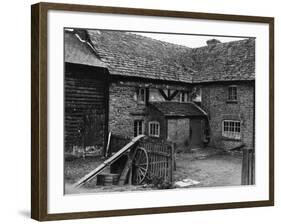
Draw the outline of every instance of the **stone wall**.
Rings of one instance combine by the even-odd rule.
[[[120,135],[122,136],[133,137],[134,133],[133,124],[134,126],[134,119],[131,113],[137,110],[138,106],[135,95],[136,91],[135,87],[123,85],[115,83],[111,83],[109,87],[109,130],[114,134]]]
[[[133,137],[134,133],[134,120],[144,120],[145,134],[148,135],[148,121],[156,121],[160,122],[160,137],[166,140],[167,136],[167,123],[164,117],[157,110],[153,111],[148,111],[149,109],[145,104],[141,104],[137,102],[136,92],[138,83],[128,83],[112,82],[109,87],[109,130],[114,134],[120,135],[122,136]],[[150,88],[149,93],[151,101],[164,101],[164,99],[159,92],[159,91],[154,88]],[[179,96],[177,96],[171,101],[178,101]],[[146,83],[140,83],[144,86]]]
[[[254,102],[253,103],[254,89],[254,82],[239,82],[237,85],[238,102],[234,103],[227,102],[228,96],[228,86],[226,83],[216,84],[201,85],[202,91],[202,108],[208,113],[210,125],[210,145],[217,148],[230,149],[245,143],[247,148],[253,148]],[[134,133],[134,120],[140,119],[144,120],[145,130],[145,134],[148,135],[148,122],[154,120],[159,121],[161,126],[160,135],[161,138],[166,139],[168,126],[167,121],[161,114],[156,111],[148,111],[149,108],[143,104],[139,104],[136,99],[136,87],[118,83],[111,83],[109,89],[109,130],[114,134],[129,137],[133,137]],[[241,139],[237,140],[226,138],[222,136],[222,120],[241,120]]]
[[[228,85],[224,83],[225,84],[214,84],[202,85],[202,107],[208,114],[210,122],[210,136],[211,138],[210,145],[219,148],[230,149],[243,144],[248,148],[254,148],[253,138],[254,132],[253,133],[254,117],[254,103],[253,99],[254,95],[254,82],[240,82],[236,84],[237,88],[237,94],[238,98],[237,103],[232,103],[227,101],[228,97]],[[229,139],[222,136],[222,120],[241,120],[241,139],[237,140]]]

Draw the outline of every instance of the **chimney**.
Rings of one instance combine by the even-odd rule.
[[[215,39],[211,39],[206,41],[207,45],[207,46],[212,47],[210,46],[215,46],[220,43],[221,43],[219,40]]]

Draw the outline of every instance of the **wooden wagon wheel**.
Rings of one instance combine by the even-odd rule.
[[[143,148],[142,147],[138,147],[137,149],[136,147],[136,152],[134,157],[132,166],[133,168],[132,176],[132,180],[133,184],[141,184],[144,180],[147,174],[149,165],[149,160],[147,151]]]

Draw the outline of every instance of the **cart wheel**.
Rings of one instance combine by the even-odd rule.
[[[149,160],[147,151],[143,148],[142,147],[138,147],[134,158],[133,161],[133,173],[132,180],[133,184],[141,184],[144,180],[148,171]]]

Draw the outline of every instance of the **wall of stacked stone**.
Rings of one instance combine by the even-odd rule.
[[[111,83],[109,87],[109,130],[114,134],[125,136],[132,137],[134,133],[133,126],[133,118],[131,113],[137,107],[137,103],[134,97],[136,91],[135,87],[128,86],[115,83]]]
[[[144,104],[138,104],[136,97],[136,89],[139,84],[142,86],[149,84],[147,83],[142,83],[132,82],[128,83],[124,82],[123,83],[117,82],[112,82],[109,87],[109,130],[114,134],[120,135],[122,136],[133,137],[134,133],[134,120],[140,119],[144,120],[145,134],[148,134],[148,122],[154,120],[160,122],[161,128],[160,134],[162,139],[167,137],[167,128],[166,121],[155,111],[152,113],[148,113],[149,116],[146,116],[148,111],[145,111],[146,108]],[[164,101],[164,99],[158,91],[150,91],[150,95],[154,95],[156,99],[160,101]],[[177,86],[169,85],[175,89],[176,87],[183,88],[187,88],[184,86]],[[179,95],[172,100],[174,101],[178,101]],[[149,87],[152,88],[157,88],[155,87]]]
[[[238,98],[237,103],[232,103],[228,102],[228,84],[210,84],[201,86],[202,90],[202,108],[208,113],[210,122],[210,136],[211,138],[210,145],[217,148],[230,149],[238,146],[244,143],[246,148],[253,148],[254,146],[253,138],[254,134],[253,128],[254,122],[254,103],[253,99],[254,95],[254,82],[241,82],[237,83],[237,94]],[[239,140],[228,139],[222,136],[222,124],[223,120],[241,120],[241,139]]]

